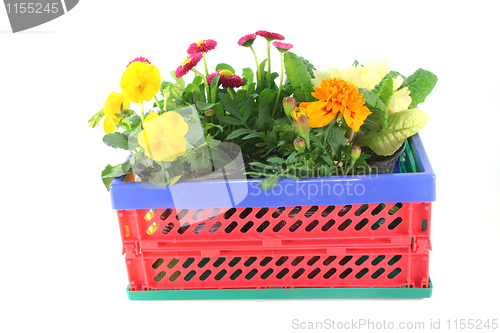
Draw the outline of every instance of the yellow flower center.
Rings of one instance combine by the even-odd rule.
[[[224,69],[219,72],[220,75],[224,75],[226,77],[230,77],[234,75],[230,70]]]
[[[198,41],[196,44],[198,47],[202,45],[202,44],[206,44],[206,41],[202,40]]]
[[[297,121],[298,121],[301,116],[303,115],[307,117],[307,114],[305,108],[301,107],[296,107],[291,113],[292,118]]]
[[[139,82],[137,85],[137,89],[138,87],[140,89],[142,86],[141,82],[140,84]]]
[[[190,61],[191,63],[191,58],[187,58],[187,59],[183,61],[182,66],[184,66],[188,64]]]

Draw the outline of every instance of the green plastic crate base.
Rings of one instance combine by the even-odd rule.
[[[432,281],[429,280],[429,288],[291,288],[245,289],[202,289],[180,290],[160,290],[138,291],[130,291],[127,285],[127,292],[129,300],[221,300],[234,299],[351,299],[355,298],[362,299],[376,298],[399,299],[412,299],[431,298],[433,288]]]

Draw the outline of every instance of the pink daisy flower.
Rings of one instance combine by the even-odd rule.
[[[195,43],[192,43],[189,47],[187,51],[188,54],[201,53],[205,53],[209,51],[214,49],[217,45],[217,42],[211,39],[206,39],[208,40],[201,40]]]
[[[257,35],[255,34],[247,34],[239,39],[238,44],[238,45],[246,47],[250,47],[253,43],[257,37]]]
[[[215,76],[220,76],[219,80],[218,85],[222,85],[222,87],[228,88],[236,88],[240,87],[244,85],[244,83],[243,79],[239,76],[234,74],[229,70],[223,69],[221,69],[216,72],[209,75],[207,78],[207,80],[210,85]]]
[[[202,58],[202,54],[200,53],[196,53],[194,54],[190,54],[187,58],[187,59],[183,61],[182,65],[177,68],[175,72],[176,79],[177,78],[179,78],[187,74],[192,68],[198,64],[198,63]]]
[[[151,62],[146,58],[142,57],[138,57],[136,58],[130,62],[128,63],[127,67],[127,69],[129,65],[134,62],[138,61],[143,62],[147,62],[145,63],[151,64]]]
[[[293,45],[288,43],[284,43],[276,41],[274,41],[273,44],[279,51],[279,52],[284,53],[293,48]]]
[[[284,40],[285,38],[283,35],[276,33],[269,32],[264,30],[260,30],[256,32],[256,34],[265,38],[268,40]]]

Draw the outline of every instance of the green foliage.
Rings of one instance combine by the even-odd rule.
[[[393,88],[393,80],[389,73],[387,74],[375,88],[371,90],[374,94],[378,96],[381,101],[387,106],[388,106],[391,99],[394,93]]]
[[[310,95],[313,91],[314,93],[313,86],[311,79],[315,77],[312,73],[312,69],[310,64],[297,56],[297,55],[291,52],[286,52],[284,56],[284,61],[287,78],[288,79],[291,90],[297,102],[310,102],[316,99]]]
[[[429,115],[419,109],[412,109],[409,110],[397,112],[388,117],[387,125],[380,131],[368,134],[362,138],[362,144],[369,147],[371,149],[377,154],[383,156],[389,156],[395,153],[404,142],[407,139],[416,133],[426,125],[430,119]]]
[[[167,112],[179,112],[190,127],[185,136],[187,151],[173,161],[165,162],[152,160],[138,142],[138,135],[143,129],[143,117],[132,110],[121,110],[117,116],[121,118],[113,133],[103,136],[103,142],[111,147],[130,151],[130,160],[116,166],[107,165],[100,175],[108,191],[112,179],[133,171],[142,178],[158,186],[165,186],[212,173],[216,165],[231,164],[235,152],[224,146],[223,142],[229,142],[239,147],[243,153],[251,159],[247,172],[247,176],[261,178],[260,185],[265,191],[276,186],[280,178],[299,180],[304,177],[346,175],[369,173],[370,169],[366,161],[370,156],[362,153],[359,158],[351,158],[352,147],[363,145],[369,147],[378,155],[390,155],[407,138],[420,130],[428,122],[428,115],[414,107],[424,101],[437,82],[435,75],[421,68],[408,78],[395,71],[389,72],[373,90],[359,89],[365,100],[365,105],[371,112],[357,133],[352,132],[341,115],[328,125],[310,130],[307,147],[293,144],[299,136],[295,124],[284,115],[282,103],[284,97],[293,95],[297,103],[317,101],[312,95],[313,90],[314,66],[307,60],[289,51],[281,57],[286,74],[282,82],[277,71],[281,67],[273,62],[269,80],[267,71],[268,59],[264,59],[256,68],[244,67],[240,73],[244,83],[242,87],[228,88],[220,85],[220,76],[215,76],[209,85],[198,72],[189,83],[183,78],[175,78],[175,71],[170,72],[171,81],[163,81],[152,108],[145,113],[144,118],[156,111],[160,116]],[[412,99],[411,110],[403,111],[388,116],[387,108],[394,94],[393,79],[401,75],[405,81],[401,87],[408,87]],[[87,122],[91,128],[97,127],[105,115],[99,110]],[[219,63],[211,73],[224,68],[237,75],[236,69],[226,63]],[[363,66],[356,61],[355,66]]]
[[[382,101],[373,91],[367,90],[360,88],[359,90],[365,100],[365,104],[371,112],[360,129],[364,134],[376,132],[382,130],[387,125],[387,121],[388,113],[386,105]]]
[[[113,147],[114,148],[119,148],[123,149],[128,150],[128,138],[125,134],[118,132],[112,132],[114,133],[106,134],[103,138],[103,142],[109,146]]]
[[[406,78],[401,87],[402,88],[407,86],[410,91],[410,97],[412,98],[412,102],[409,107],[409,109],[416,108],[419,104],[424,102],[426,97],[428,96],[435,86],[437,82],[437,76],[429,71],[421,69],[418,69],[416,72],[407,78]]]

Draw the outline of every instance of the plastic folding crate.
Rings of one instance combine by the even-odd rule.
[[[260,180],[209,181],[181,183],[165,188],[115,179],[111,185],[113,208],[117,210],[129,280],[128,294],[130,299],[260,298],[371,297],[430,297],[432,290],[428,270],[430,242],[431,202],[435,200],[435,177],[418,135],[411,139],[423,172],[368,176],[346,176],[303,179],[301,183],[286,179],[278,183],[280,190],[264,192],[256,185]],[[234,194],[242,189],[245,196]],[[231,201],[231,206],[227,206],[229,192]]]

